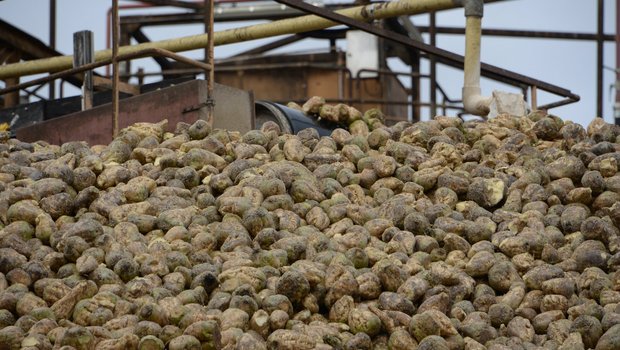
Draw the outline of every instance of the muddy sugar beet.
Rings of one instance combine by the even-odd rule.
[[[174,133],[165,132],[166,124],[139,123],[123,130],[109,145],[27,143],[1,136],[0,154],[0,349],[326,349],[550,349],[620,349],[620,128],[595,119],[587,128],[538,111],[523,117],[502,115],[485,123],[441,116],[421,123],[400,122],[388,127],[378,109],[363,113],[344,105],[330,105],[315,97],[302,106],[292,106],[341,125],[328,138],[309,128],[296,135],[283,135],[274,123],[244,134],[211,128],[204,122],[177,125]]]

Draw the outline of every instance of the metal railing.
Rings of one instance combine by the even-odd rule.
[[[348,17],[342,15],[338,13],[297,0],[275,0],[278,2],[314,15],[360,30],[373,34],[381,38],[395,42],[411,48],[417,49],[425,53],[430,57],[434,57],[439,62],[462,69],[464,63],[464,57],[462,56],[413,39],[401,34],[377,27],[367,23]],[[579,96],[564,88],[491,65],[482,63],[481,68],[482,75],[492,79],[522,88],[526,87],[531,88],[533,99],[536,99],[537,90],[540,89],[562,97],[561,100],[541,106],[536,106],[540,109],[548,109],[576,102],[580,100]]]

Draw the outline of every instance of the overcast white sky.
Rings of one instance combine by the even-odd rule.
[[[581,96],[581,102],[552,110],[553,114],[587,125],[596,114],[596,43],[580,41],[484,37],[482,44],[482,61],[566,88]],[[483,28],[496,28],[596,33],[597,0],[513,0],[486,5]],[[106,13],[111,4],[110,0],[57,0],[57,50],[68,55],[72,52],[72,33],[81,30],[92,30],[95,34],[95,46],[97,50],[105,48]],[[49,33],[49,0],[0,0],[0,18],[30,33],[48,43]],[[200,33],[204,30],[202,24],[170,27],[148,28],[146,33],[152,41]],[[462,72],[440,65],[438,72],[438,80],[451,97],[459,97],[462,83]],[[613,122],[613,96],[610,87],[615,81],[615,73],[605,70],[604,75],[604,117],[607,122]],[[462,9],[439,12],[436,25],[443,26],[464,26],[464,19]],[[464,37],[455,35],[439,35],[438,47],[463,54],[464,50]],[[222,58],[269,40],[260,40],[256,42],[216,47],[216,58]],[[615,0],[605,0],[605,34],[615,34]],[[288,48],[294,50],[326,48],[328,42],[306,40]],[[605,45],[604,65],[615,67],[615,43],[610,42]],[[482,88],[484,94],[489,94],[495,89],[515,91],[509,87],[483,79]],[[171,12],[171,7],[139,11],[125,10],[120,14]],[[150,60],[142,60],[132,65],[144,67],[146,71],[153,71],[159,68]],[[413,16],[414,24],[428,25],[428,15]],[[556,101],[557,97],[540,93],[539,104]],[[242,25],[239,23],[216,24],[215,31]],[[203,50],[183,54],[197,58],[203,57]],[[428,84],[423,83],[422,98],[428,98]],[[72,90],[66,85],[69,94],[77,94],[77,90]],[[428,65],[423,63],[422,72],[428,72]],[[121,5],[135,3],[134,1],[120,1]],[[400,68],[397,63],[393,63],[395,68]],[[428,111],[423,116],[428,117]]]

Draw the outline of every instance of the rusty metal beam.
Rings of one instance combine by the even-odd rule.
[[[436,104],[437,106],[437,87],[436,70],[437,66],[436,62],[435,57],[430,57],[430,101],[431,99],[430,116],[432,117],[436,115],[437,111]],[[436,13],[434,12],[429,13],[430,19],[430,32],[429,30],[430,38],[430,44],[436,47]]]
[[[167,6],[185,8],[189,9],[198,10],[202,8],[201,4],[200,3],[180,1],[178,0],[139,0],[144,3],[149,3],[154,5],[163,6]]]
[[[0,41],[4,42],[7,46],[17,49],[22,53],[22,59],[27,60],[61,55],[61,53],[52,49],[40,40],[13,26],[7,22],[0,20]]]
[[[595,41],[599,38],[597,33],[567,32],[539,31],[521,30],[498,29],[487,28],[482,28],[482,35],[489,36],[514,37],[525,38],[548,39],[570,40],[587,41]],[[437,34],[447,34],[464,35],[465,29],[461,27],[455,27],[437,26],[435,30]],[[611,34],[603,34],[603,41],[615,41],[615,35]],[[431,30],[430,26],[417,26],[419,31],[427,33]]]
[[[616,57],[615,78],[616,76],[615,87],[616,92],[615,94],[614,115],[615,124],[620,126],[620,0],[616,0]]]
[[[112,79],[112,111],[113,129],[112,136],[115,137],[118,135],[119,127],[119,93],[118,89],[119,81],[119,60],[118,55],[120,36],[119,16],[118,9],[118,0],[112,0],[112,64],[113,68]]]
[[[596,108],[596,116],[598,117],[603,118],[603,76],[604,54],[604,42],[603,38],[604,30],[604,0],[598,0],[597,23],[597,63],[596,70],[597,80],[596,87],[597,91]]]
[[[30,60],[50,57],[62,55],[61,53],[50,47],[41,41],[7,22],[0,19],[0,47],[4,46],[5,47],[13,48],[21,53],[21,59],[26,60]],[[82,83],[81,77],[76,77],[70,76],[65,78],[68,82],[77,87],[81,87]]]

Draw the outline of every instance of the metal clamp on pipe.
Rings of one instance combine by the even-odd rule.
[[[480,76],[481,24],[483,13],[483,0],[462,0],[466,18],[466,41],[464,71],[464,84],[462,90],[462,98],[464,107],[467,112],[476,115],[485,117],[489,114],[492,97],[481,96]]]

